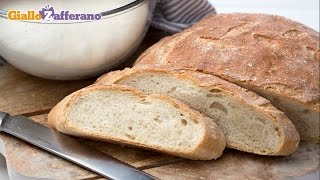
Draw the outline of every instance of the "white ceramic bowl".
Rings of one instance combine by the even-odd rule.
[[[94,21],[68,21],[64,20],[46,21],[42,19],[38,21],[30,20],[9,20],[7,13],[14,9],[20,11],[20,14],[32,9],[39,11],[46,5],[40,0],[25,0],[22,2],[18,0],[1,0],[0,5],[2,9],[2,15],[0,19],[0,55],[11,64],[21,70],[36,76],[50,79],[69,80],[85,78],[96,75],[111,69],[126,59],[140,44],[149,26],[151,19],[152,10],[155,5],[155,1],[151,0],[65,0],[49,0],[50,6],[55,8],[55,13],[58,14],[62,11],[68,11],[73,14],[80,13],[86,13],[101,14],[102,19]],[[17,12],[13,12],[9,18],[17,18]]]

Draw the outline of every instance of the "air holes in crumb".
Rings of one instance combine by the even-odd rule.
[[[155,82],[154,80],[150,80],[151,83],[154,83],[158,85],[161,83],[159,82]]]
[[[221,104],[217,102],[213,102],[212,104],[211,102],[210,108],[212,109],[216,109],[221,111],[225,113],[226,115],[228,113],[226,108]]]
[[[261,150],[261,153],[266,153],[266,150]]]
[[[159,123],[161,123],[163,121],[158,118],[154,118],[154,122],[155,121]]]
[[[184,116],[181,112],[180,115],[180,116]]]
[[[70,103],[67,103],[66,106],[66,108],[70,107]]]
[[[125,134],[126,137],[132,140],[135,140],[137,138],[133,136],[128,134]]]
[[[192,119],[192,121],[194,124],[198,124],[200,122],[196,121],[198,120]]]
[[[208,97],[222,97],[222,94],[219,93],[223,92],[219,89],[212,89],[208,92],[211,92],[206,95]]]
[[[167,92],[168,94],[172,93],[176,91],[177,87],[174,87],[172,88],[168,91]]]
[[[222,91],[219,89],[212,89],[208,92],[215,93],[220,93]]]
[[[279,128],[277,127],[276,126],[275,131],[279,131]]]
[[[150,102],[148,102],[144,100],[139,104],[143,104],[146,105],[153,104]]]
[[[175,108],[179,108],[179,105],[178,104],[174,104],[173,105]]]
[[[218,98],[223,96],[221,94],[209,93],[205,96],[210,97],[215,97]]]
[[[132,126],[129,126],[128,129],[131,130],[133,129]]]
[[[181,123],[184,127],[185,126],[187,125],[187,121],[185,119],[181,119]]]

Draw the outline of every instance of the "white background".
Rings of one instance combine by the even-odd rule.
[[[319,0],[209,0],[215,7],[219,13],[241,12],[260,13],[275,14],[284,16],[302,23],[318,31],[319,33]],[[6,166],[4,158],[0,156],[0,180],[8,180],[8,177],[6,173]]]
[[[208,0],[213,4],[216,9],[218,13],[242,12],[259,13],[274,14],[284,16],[286,17],[304,24],[314,29],[319,32],[319,0]]]

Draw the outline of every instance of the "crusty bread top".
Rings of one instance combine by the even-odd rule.
[[[114,71],[106,74],[100,77],[95,83],[112,84],[116,84],[121,81],[126,79],[127,77],[136,76],[137,74],[149,72],[154,72],[166,74],[170,74],[180,79],[192,80],[196,84],[205,88],[213,88],[216,90],[221,90],[227,92],[241,102],[252,107],[252,108],[257,110],[272,117],[274,123],[278,124],[279,130],[282,134],[282,141],[277,148],[274,153],[274,155],[286,155],[290,154],[294,152],[298,146],[300,139],[299,135],[293,124],[287,117],[285,114],[273,106],[269,101],[253,92],[249,91],[234,84],[228,82],[215,76],[197,72],[188,70],[179,70],[155,68],[126,68],[125,70],[119,71]]]
[[[190,28],[181,33],[163,39],[141,55],[137,61],[136,66],[141,67],[147,66],[197,70],[216,75],[231,82],[244,86],[261,89],[265,91],[274,93],[305,104],[310,108],[319,111],[319,64],[320,60],[319,39],[319,35],[316,31],[296,22],[277,16],[258,14],[246,14],[236,13],[234,14],[225,14],[213,15],[204,19]]]

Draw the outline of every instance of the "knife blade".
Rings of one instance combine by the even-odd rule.
[[[65,159],[107,178],[117,180],[152,180],[156,178],[142,171],[141,171],[130,165],[105,154],[97,150],[91,149],[69,136],[54,130],[35,122],[28,117],[20,116],[11,116],[8,114],[0,111],[0,131],[7,133],[18,138]]]

